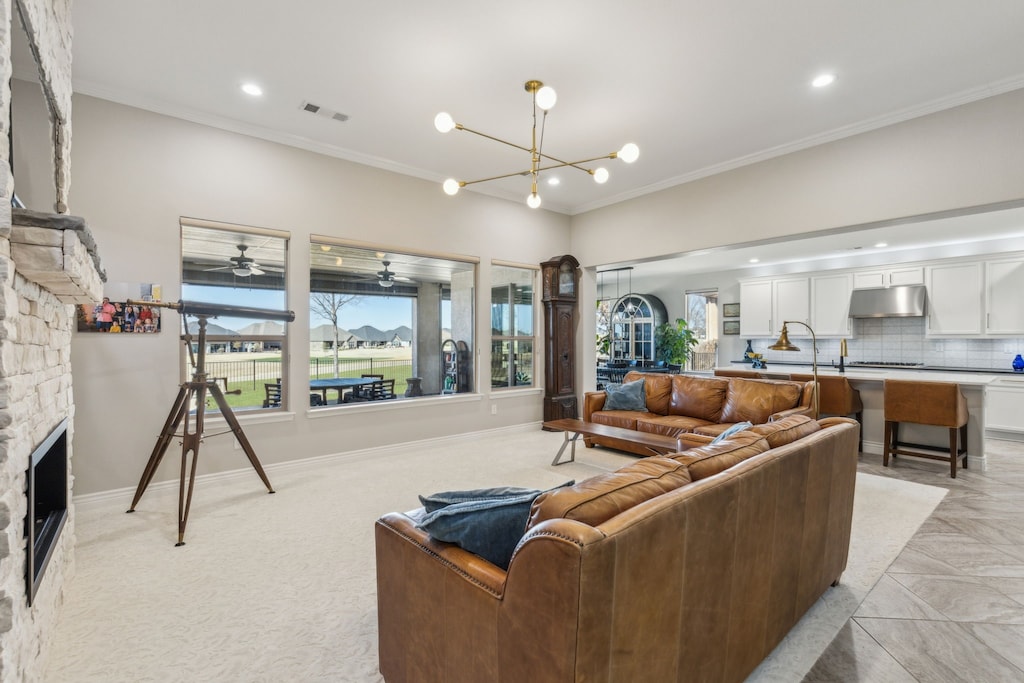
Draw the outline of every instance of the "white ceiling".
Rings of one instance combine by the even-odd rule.
[[[443,110],[468,127],[529,147],[531,106],[522,84],[533,77],[555,87],[559,97],[547,124],[544,151],[569,161],[612,152],[630,140],[640,145],[641,158],[632,166],[609,160],[610,181],[598,186],[585,173],[561,171],[559,187],[540,186],[545,209],[574,214],[749,163],[1004,92],[1024,87],[1024,3],[1019,0],[882,0],[668,1],[574,0],[502,3],[456,0],[434,3],[393,2],[226,0],[205,3],[157,0],[84,0],[73,4],[75,91],[435,181],[450,177],[468,180],[528,169],[528,154],[456,130],[444,136],[433,128],[434,115]],[[523,202],[529,190],[528,178],[517,177],[473,186],[473,190]],[[300,110],[307,101],[351,117],[344,123]],[[823,70],[835,73],[838,81],[826,89],[810,88],[809,81]],[[260,98],[247,97],[238,87],[247,80],[260,84],[266,93]],[[15,59],[16,76],[27,77],[24,60]]]

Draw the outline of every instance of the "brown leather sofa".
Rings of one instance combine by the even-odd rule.
[[[528,527],[505,571],[456,546],[434,540],[415,526],[419,512],[386,514],[375,524],[376,542],[380,671],[388,683],[512,683],[741,681],[763,660],[821,595],[839,580],[848,556],[857,461],[857,424],[846,418],[812,419],[796,416],[752,428],[713,445],[702,445],[670,457],[651,457],[540,496],[534,502]],[[709,437],[686,436],[694,444]]]
[[[708,377],[631,372],[624,377],[624,383],[644,378],[647,412],[622,410],[603,410],[606,391],[587,392],[583,398],[584,421],[674,437],[687,433],[716,436],[734,424],[746,421],[756,424],[762,424],[791,415],[813,415],[813,383],[777,380]],[[596,436],[584,439],[588,447],[599,444],[643,455],[651,454],[645,447]]]

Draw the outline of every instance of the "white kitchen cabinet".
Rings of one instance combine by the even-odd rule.
[[[849,337],[852,333],[852,322],[849,316],[850,295],[853,283],[852,275],[848,273],[812,276],[810,280],[810,322],[818,338],[839,337]]]
[[[1024,432],[1024,412],[1021,408],[1024,404],[1024,378],[1008,377],[995,380],[985,388],[985,417],[986,429],[1015,432]]]
[[[740,283],[740,335],[748,338],[755,337],[770,337],[773,333],[772,310],[772,283],[770,280],[746,281]]]
[[[927,304],[926,335],[931,336],[981,335],[982,331],[983,268],[981,262],[956,262],[948,264],[935,265],[926,267]]]
[[[803,276],[748,281],[740,282],[740,332],[742,336],[760,338],[775,337],[780,333],[784,320],[795,320],[810,324],[810,308],[809,277]],[[789,331],[790,336],[797,337],[810,336],[804,326],[793,326]]]
[[[784,321],[798,321],[810,325],[810,300],[809,277],[791,277],[772,280],[773,307],[772,308],[773,324],[772,328],[775,334],[780,334]],[[789,337],[809,337],[810,333],[802,324],[788,328]]]
[[[891,268],[857,271],[853,273],[853,288],[858,289],[920,284],[924,284],[924,269],[921,265]]]
[[[1024,259],[989,261],[985,263],[985,334],[1010,334],[1017,335],[1024,334],[1024,306],[1021,301],[1024,294]]]

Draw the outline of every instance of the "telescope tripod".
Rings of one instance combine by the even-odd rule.
[[[150,483],[172,440],[178,435],[182,440],[178,514],[178,540],[175,546],[182,546],[193,494],[199,450],[204,433],[205,404],[208,392],[213,397],[230,429],[254,469],[270,493],[274,491],[253,449],[215,380],[208,379],[205,369],[206,328],[209,315],[196,315],[199,327],[197,358],[193,356],[190,334],[183,314],[184,338],[195,368],[191,380],[182,384],[142,475],[128,513],[132,513]],[[182,434],[177,434],[178,427],[184,423]],[[189,411],[192,405],[196,406],[194,415]],[[192,462],[189,467],[189,454]]]

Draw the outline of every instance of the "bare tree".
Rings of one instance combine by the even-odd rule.
[[[347,304],[361,300],[362,296],[327,292],[315,292],[310,294],[310,309],[312,313],[331,322],[333,330],[333,368],[335,377],[339,377],[339,326],[338,326],[340,311]]]

